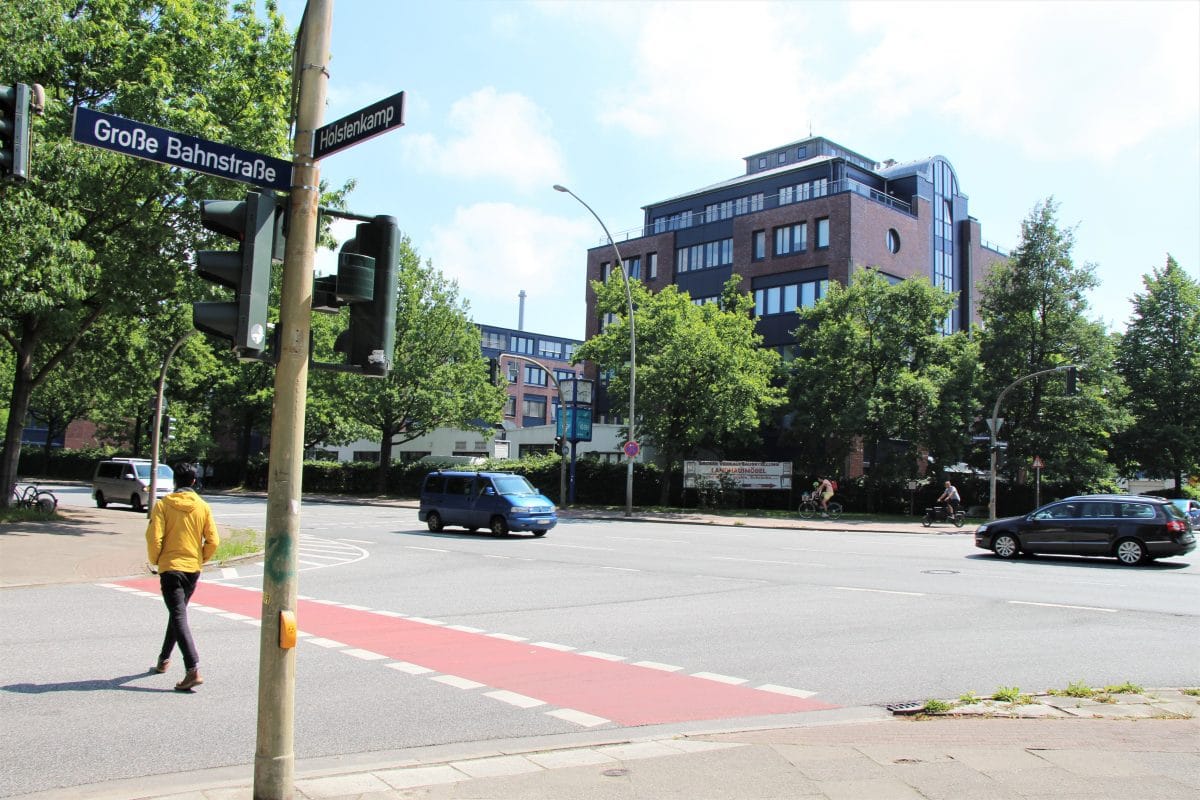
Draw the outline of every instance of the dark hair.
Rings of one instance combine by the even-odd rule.
[[[175,466],[173,472],[174,484],[176,488],[185,488],[193,486],[196,480],[196,472],[194,466],[183,461]]]

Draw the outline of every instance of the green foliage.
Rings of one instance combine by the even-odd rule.
[[[1074,230],[1059,227],[1056,203],[1051,199],[1037,205],[1022,224],[1021,239],[1007,263],[995,267],[980,290],[980,357],[983,365],[982,404],[988,417],[999,393],[1020,377],[1065,364],[1080,365],[1077,395],[1067,396],[1062,374],[1024,382],[1007,395],[998,415],[1006,420],[1000,438],[1008,442],[1007,459],[1000,470],[1014,482],[1024,480],[1033,456],[1040,456],[1045,464],[1042,479],[1085,482],[1109,480],[1116,475],[1107,459],[1112,437],[1130,423],[1124,407],[1125,386],[1113,369],[1114,342],[1100,323],[1087,320],[1085,293],[1097,285],[1092,265],[1076,266],[1073,261]],[[987,467],[986,453],[976,466]]]
[[[955,707],[955,703],[937,699],[928,699],[925,703],[922,709],[923,713],[932,714],[938,714],[945,713],[951,710]]]
[[[1134,312],[1117,348],[1117,368],[1129,389],[1128,405],[1136,420],[1118,439],[1120,462],[1131,471],[1144,471],[1154,476],[1172,477],[1177,491],[1182,489],[1187,475],[1200,471],[1200,414],[1197,410],[1197,399],[1200,395],[1200,282],[1192,279],[1169,254],[1165,267],[1143,277],[1145,291],[1132,299]]]
[[[1144,688],[1140,685],[1127,681],[1123,683],[1104,687],[1105,692],[1111,694],[1143,694]]]
[[[959,696],[958,701],[959,703],[965,705],[970,705],[978,703],[982,701],[982,699],[975,695],[973,691],[969,691]]]
[[[1067,688],[1062,690],[1050,690],[1049,694],[1057,696],[1066,696],[1080,698],[1084,698],[1091,697],[1095,692],[1092,688],[1082,681],[1077,681],[1069,684]]]
[[[1029,695],[1021,693],[1019,687],[1000,687],[992,694],[991,699],[1016,704],[1028,704],[1032,702],[1032,698]]]
[[[253,529],[239,528],[228,531],[221,539],[214,556],[213,560],[219,563],[242,556],[258,553],[263,550],[264,537],[262,533]]]
[[[726,283],[720,302],[696,306],[688,294],[671,285],[652,295],[639,280],[630,282],[635,312],[637,414],[635,437],[653,445],[664,470],[669,474],[686,458],[702,448],[715,451],[756,441],[765,414],[783,403],[783,392],[775,383],[779,359],[776,352],[761,347],[761,337],[754,332],[753,299],[738,290],[741,278],[735,275]],[[607,387],[610,398],[628,397],[630,342],[627,314],[607,326],[603,332],[584,343],[575,353],[575,361],[591,361],[614,374]],[[628,308],[623,281],[616,275],[605,283],[593,282],[598,312],[619,314]],[[670,484],[664,481],[659,502],[666,504]]]

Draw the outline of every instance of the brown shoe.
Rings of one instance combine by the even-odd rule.
[[[161,659],[151,668],[151,672],[159,674],[165,673],[169,669],[170,659]]]
[[[176,691],[189,691],[196,686],[204,683],[203,679],[199,674],[198,669],[187,670],[187,672],[184,679],[178,683],[174,687]]]

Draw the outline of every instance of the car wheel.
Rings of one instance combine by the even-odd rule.
[[[504,517],[496,516],[491,519],[490,528],[492,534],[497,537],[501,537],[507,535],[508,531],[508,527]]]
[[[443,522],[439,513],[435,511],[430,511],[427,516],[427,526],[431,532],[440,532],[443,528]]]
[[[1019,543],[1012,534],[1003,533],[996,536],[993,541],[992,548],[995,554],[1002,559],[1011,559],[1016,557],[1020,551]]]
[[[140,512],[143,511],[143,504],[139,494],[135,493],[130,498],[132,510],[136,512]]]
[[[547,530],[534,530],[532,534],[536,537],[541,537],[546,536]]]
[[[97,492],[95,496],[95,500],[97,507],[102,509],[107,507],[107,501],[104,496],[102,492]]]
[[[923,526],[930,527],[932,523],[932,518],[928,513],[923,517],[922,522]]]
[[[1148,561],[1145,548],[1139,541],[1132,539],[1123,539],[1117,543],[1115,550],[1115,556],[1121,564],[1128,566],[1135,566]]]

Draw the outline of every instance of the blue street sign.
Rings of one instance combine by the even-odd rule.
[[[319,159],[333,152],[366,140],[394,128],[404,126],[404,92],[400,92],[395,95],[375,103],[316,130],[313,139],[313,158]]]
[[[291,189],[292,163],[282,160],[86,108],[76,107],[71,138],[76,142],[160,163],[184,168],[257,186],[285,191]]]

